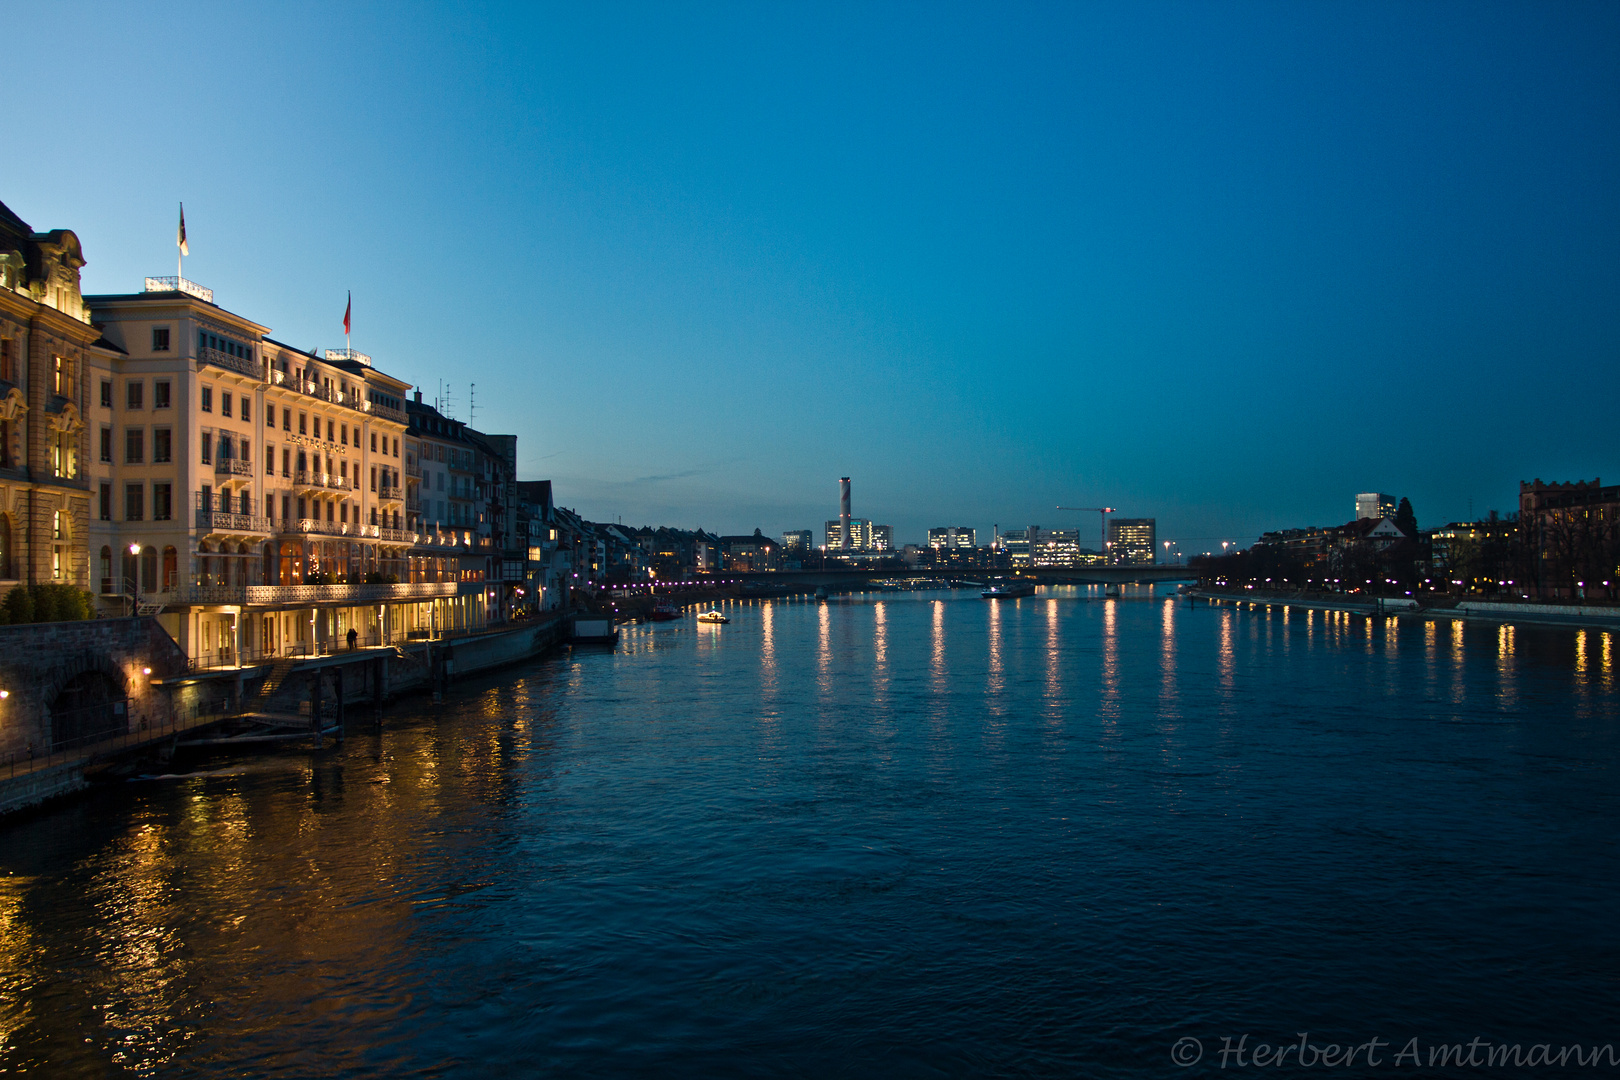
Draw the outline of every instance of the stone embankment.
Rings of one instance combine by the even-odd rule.
[[[380,704],[401,693],[441,691],[458,679],[531,658],[566,640],[571,613],[560,612],[465,636],[280,661],[224,671],[189,671],[185,655],[154,618],[129,618],[0,628],[0,690],[0,746],[11,750],[0,754],[0,815],[87,788],[86,775],[129,755],[167,756],[180,735],[244,713],[297,714],[318,708],[328,718],[342,715],[344,705]],[[120,726],[111,732],[99,728],[94,738],[70,741],[52,727],[63,723],[63,706],[86,682],[86,672],[101,689]]]

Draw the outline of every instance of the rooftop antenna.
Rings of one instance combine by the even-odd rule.
[[[470,383],[469,400],[469,427],[474,424],[476,406],[475,399],[476,383]]]

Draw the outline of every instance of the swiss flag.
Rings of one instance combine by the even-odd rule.
[[[348,301],[343,319],[344,330],[346,335],[350,334],[351,324],[352,300],[352,291],[348,297]]]

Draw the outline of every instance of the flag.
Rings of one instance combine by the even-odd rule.
[[[352,301],[352,292],[349,294],[343,321],[344,330],[346,335],[350,334],[351,323]]]
[[[182,256],[189,255],[189,249],[187,241],[186,230],[182,203],[180,206],[180,214],[177,235],[177,245]]]

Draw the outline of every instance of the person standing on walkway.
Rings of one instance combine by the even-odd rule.
[[[355,650],[358,636],[357,630],[351,626],[347,634],[347,639],[350,652]]]

